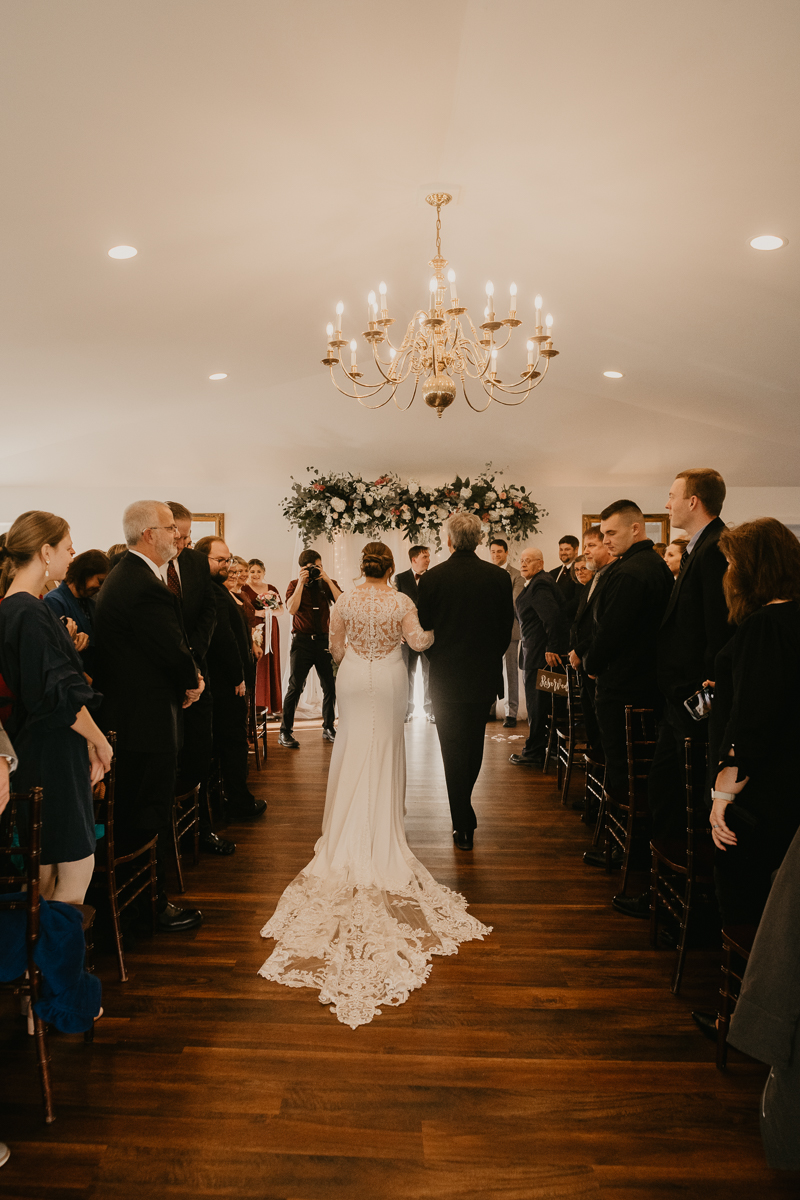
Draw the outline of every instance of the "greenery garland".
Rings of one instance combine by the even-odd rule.
[[[313,467],[306,468],[311,479],[305,484],[293,480],[292,493],[282,501],[281,510],[288,523],[298,529],[305,544],[323,536],[331,543],[338,533],[357,533],[373,539],[390,530],[401,530],[408,542],[439,545],[442,523],[458,508],[474,513],[486,524],[490,533],[511,540],[523,540],[536,531],[540,519],[548,513],[534,502],[524,486],[504,484],[499,478],[502,474],[489,463],[474,480],[457,476],[452,482],[441,487],[427,488],[414,479],[404,483],[397,475],[388,473],[371,482],[351,473],[323,474]]]

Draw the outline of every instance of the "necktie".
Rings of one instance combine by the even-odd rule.
[[[599,576],[596,571],[592,580],[587,598],[587,602],[591,597],[599,579]]]
[[[415,582],[419,583],[418,582],[421,577],[421,574],[414,573]]]
[[[170,560],[167,571],[167,585],[170,591],[179,599],[182,597],[181,587],[174,561]]]
[[[688,549],[684,549],[681,556],[680,565],[680,573],[683,571],[689,559],[689,553]]]

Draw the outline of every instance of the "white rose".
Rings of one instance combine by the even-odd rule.
[[[500,514],[496,512],[491,512],[489,515],[489,520],[493,522],[497,522],[501,519]]]
[[[420,490],[420,484],[416,481],[411,480],[408,484],[408,490],[411,495],[416,495]]]
[[[437,509],[437,515],[439,519],[444,520],[450,515],[448,509],[442,507]]]
[[[472,494],[472,488],[462,488],[460,492],[460,497],[465,500],[469,499]]]
[[[497,494],[493,491],[487,492],[485,497],[488,502],[492,502],[497,499]]]
[[[362,482],[356,484],[356,491],[359,495],[363,495],[366,490],[366,485]]]
[[[345,501],[337,497],[331,498],[331,507],[338,513],[344,512],[347,506]]]

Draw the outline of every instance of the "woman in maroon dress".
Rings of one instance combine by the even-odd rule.
[[[249,577],[242,590],[252,601],[258,598],[264,606],[262,628],[268,628],[270,632],[266,638],[262,632],[264,655],[258,659],[256,678],[256,708],[264,708],[272,715],[279,715],[282,709],[281,667],[280,654],[280,631],[274,615],[284,610],[281,595],[275,587],[265,582],[265,569],[262,560],[250,559],[249,564]]]

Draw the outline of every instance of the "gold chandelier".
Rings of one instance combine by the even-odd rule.
[[[448,271],[449,295],[443,272],[449,263],[441,254],[441,209],[453,199],[448,193],[433,193],[425,198],[436,210],[436,255],[428,262],[435,272],[429,284],[430,297],[428,309],[418,310],[410,321],[401,346],[392,346],[388,330],[395,322],[388,312],[386,283],[379,284],[379,306],[374,291],[368,296],[368,329],[361,334],[370,347],[380,378],[376,383],[360,383],[364,373],[358,367],[356,338],[350,340],[350,370],[344,364],[344,349],[348,343],[341,330],[343,303],[336,304],[336,324],[327,324],[327,355],[321,362],[330,368],[332,381],[342,394],[359,401],[365,408],[378,409],[394,399],[396,406],[404,411],[411,407],[421,383],[425,403],[441,416],[456,398],[457,386],[453,376],[459,376],[464,397],[473,411],[485,412],[493,400],[507,406],[521,405],[545,377],[550,360],[560,352],[553,348],[552,331],[553,317],[548,313],[542,326],[542,296],[535,298],[535,331],[527,340],[527,365],[517,382],[505,383],[498,377],[498,356],[510,341],[512,331],[522,324],[516,313],[517,287],[511,283],[509,315],[499,321],[494,311],[494,287],[486,283],[487,304],[479,333],[458,298],[454,271]],[[477,381],[487,398],[481,408],[472,403],[467,390],[467,379]],[[408,404],[400,404],[396,398],[398,387],[413,374],[414,388]],[[337,365],[354,390],[339,385],[335,373]],[[505,339],[497,344],[494,334],[505,328]],[[377,403],[368,403],[387,389],[388,394]],[[388,360],[382,356],[382,343],[388,347]]]

